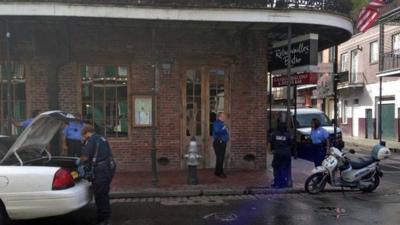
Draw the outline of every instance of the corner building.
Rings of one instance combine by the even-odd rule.
[[[81,112],[85,119],[97,125],[102,134],[108,136],[120,171],[151,170],[152,122],[156,127],[157,164],[160,170],[185,169],[184,155],[191,137],[195,136],[203,159],[200,168],[214,167],[215,160],[211,134],[212,124],[218,112],[225,112],[228,117],[227,123],[232,138],[227,149],[227,167],[260,169],[266,167],[267,125],[266,111],[268,104],[267,80],[268,66],[268,50],[273,42],[287,39],[287,24],[293,24],[293,36],[317,32],[321,50],[349,39],[352,33],[352,23],[345,13],[346,1],[303,1],[300,5],[295,1],[282,5],[274,1],[164,1],[66,1],[57,0],[53,1],[0,1],[0,34],[11,33],[10,39],[1,35],[0,60],[2,68],[11,61],[12,87],[12,114],[19,119],[25,119],[35,109],[47,110],[58,109],[70,112]],[[6,72],[1,72],[1,100],[2,106],[0,124],[3,130],[6,123]],[[152,91],[155,90],[155,121],[151,120]]]

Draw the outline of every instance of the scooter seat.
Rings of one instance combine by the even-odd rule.
[[[353,159],[350,160],[350,163],[353,169],[360,169],[365,167],[377,161],[371,156],[364,156],[362,157],[361,157]]]

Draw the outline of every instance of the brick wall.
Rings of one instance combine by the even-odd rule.
[[[144,22],[120,21],[114,23],[109,20],[80,20],[74,21],[75,26],[67,26],[71,22],[60,20],[51,20],[45,27],[55,39],[59,38],[60,48],[53,44],[54,52],[46,47],[46,51],[40,51],[40,57],[31,57],[36,46],[45,46],[46,39],[33,37],[32,47],[17,50],[29,69],[27,81],[27,97],[29,109],[48,109],[48,74],[56,68],[59,89],[58,96],[60,109],[73,112],[81,110],[81,91],[79,65],[86,64],[112,64],[129,66],[128,107],[132,109],[132,95],[151,95],[154,73],[153,62],[170,63],[172,67],[171,74],[160,73],[158,80],[157,102],[157,160],[161,157],[168,158],[169,164],[165,166],[158,165],[160,170],[178,169],[183,165],[182,156],[187,149],[182,149],[184,138],[181,126],[182,114],[182,69],[189,65],[198,68],[205,66],[222,66],[230,71],[231,98],[230,127],[232,138],[230,153],[228,155],[229,166],[236,168],[240,167],[265,168],[266,158],[266,60],[266,38],[262,32],[251,31],[237,32],[236,28],[217,28],[196,24],[169,23],[158,27],[153,46],[150,25]],[[151,154],[151,128],[140,128],[131,126],[133,121],[129,121],[130,125],[129,138],[109,138],[120,171],[133,170],[150,170]],[[33,34],[45,32],[44,28],[31,21],[20,22],[21,33],[27,27],[34,31],[41,30]],[[249,154],[255,156],[255,161],[245,161],[244,157]],[[57,54],[64,56],[59,60],[55,60]],[[133,113],[129,112],[129,118],[133,118]],[[58,32],[63,27],[69,31],[62,30]],[[41,56],[48,54],[48,57]]]

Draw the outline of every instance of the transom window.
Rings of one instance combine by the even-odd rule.
[[[127,97],[128,93],[127,89],[128,75],[128,67],[123,65],[116,66],[114,65],[84,65],[80,67],[82,83],[82,113],[83,119],[93,124],[99,133],[107,136],[116,137],[124,137],[128,135],[128,106]]]
[[[25,73],[24,66],[21,64],[11,63],[10,71],[11,77],[11,86],[10,90],[11,100],[11,114],[15,120],[20,121],[26,119],[26,104],[25,81]],[[8,117],[7,119],[9,107],[8,106],[7,96],[8,88],[7,90],[8,78],[7,71],[5,65],[1,63],[0,68],[0,106],[0,133],[4,135],[7,131]],[[19,134],[23,129],[13,127],[12,134],[14,135]]]

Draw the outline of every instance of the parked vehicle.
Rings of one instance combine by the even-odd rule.
[[[330,147],[329,155],[322,163],[322,165],[314,169],[312,174],[306,179],[305,186],[305,191],[311,194],[316,194],[324,190],[327,182],[334,187],[346,187],[354,189],[359,189],[364,192],[372,192],[379,186],[380,178],[384,175],[379,168],[379,163],[380,161],[388,158],[391,154],[389,149],[380,145],[375,145],[370,155],[365,157],[360,157],[353,159],[346,158],[346,153],[341,152],[340,150],[334,147]]]
[[[41,114],[25,129],[8,150],[0,162],[0,224],[6,224],[9,219],[31,219],[35,218],[53,216],[65,214],[78,209],[87,204],[91,199],[90,186],[89,182],[80,178],[76,171],[78,158],[70,157],[54,157],[46,149],[51,139],[70,118],[65,113],[58,111],[49,111]],[[2,136],[0,141],[3,151],[7,146],[8,137]]]
[[[313,154],[311,150],[311,145],[312,145],[310,136],[311,132],[311,120],[314,118],[318,119],[321,123],[321,127],[329,132],[330,136],[330,141],[331,145],[341,150],[344,146],[344,143],[342,139],[342,131],[338,126],[335,137],[334,131],[334,127],[328,117],[320,110],[312,108],[300,108],[296,110],[296,121],[294,118],[294,112],[293,108],[290,112],[291,114],[289,120],[290,131],[294,136],[296,133],[296,143],[295,148],[293,152],[297,157],[312,161],[313,161]],[[281,108],[279,109],[272,109],[271,113],[272,121],[271,127],[268,132],[272,132],[275,129],[277,129],[278,121],[279,120],[286,117],[286,109]]]

